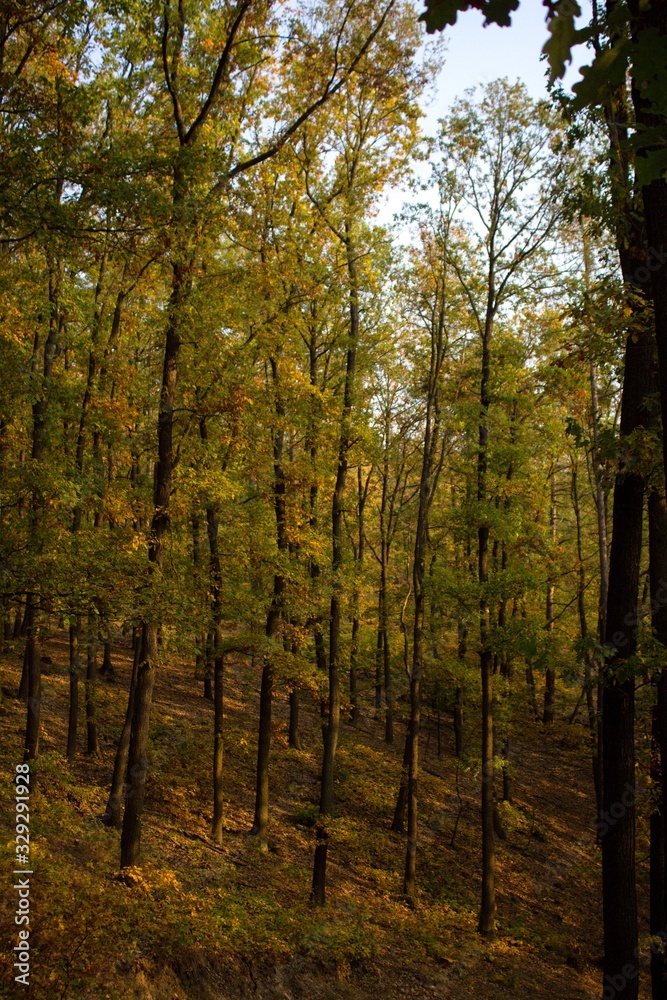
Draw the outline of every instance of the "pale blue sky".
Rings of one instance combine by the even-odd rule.
[[[518,10],[513,14],[511,27],[503,28],[493,25],[483,28],[483,17],[479,11],[471,10],[459,15],[456,24],[445,33],[446,45],[445,64],[439,76],[436,98],[429,110],[429,118],[441,116],[456,97],[469,87],[505,76],[512,80],[519,78],[526,84],[531,95],[536,98],[546,96],[545,72],[546,64],[540,60],[541,50],[548,36],[545,20],[546,11],[540,0],[522,0]],[[580,51],[575,56],[565,82],[569,85],[578,78],[577,68],[586,60],[586,50]],[[585,10],[589,4],[582,4]]]
[[[546,78],[547,64],[540,58],[543,45],[549,36],[545,18],[546,10],[540,0],[522,0],[518,9],[512,16],[512,26],[503,28],[494,25],[484,28],[482,14],[477,10],[469,10],[459,15],[456,24],[444,33],[445,43],[444,64],[437,81],[434,94],[424,106],[425,118],[422,123],[424,132],[434,134],[437,129],[437,120],[445,115],[455,99],[467,89],[505,76],[512,82],[523,80],[533,98],[547,97]],[[379,216],[381,222],[389,221],[395,212],[399,212],[406,199],[406,193],[397,187],[386,190]],[[562,84],[569,90],[579,76],[579,67],[589,62],[592,54],[584,47],[578,47]],[[580,23],[586,23],[590,16],[590,0],[579,0],[584,13]]]

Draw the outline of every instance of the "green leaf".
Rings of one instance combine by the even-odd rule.
[[[581,44],[589,39],[591,32],[591,28],[576,29],[575,24],[576,18],[581,15],[581,9],[576,0],[562,0],[553,9],[548,25],[550,36],[543,48],[543,52],[547,57],[550,68],[550,82],[563,77],[567,63],[572,61],[572,48],[577,44]]]
[[[467,11],[472,8],[480,10],[485,16],[484,26],[494,23],[503,26],[511,26],[511,13],[519,7],[519,0],[426,0],[426,9],[420,16],[419,20],[425,22],[428,33],[444,30],[446,26],[455,24],[459,12]]]
[[[576,110],[580,110],[587,106],[597,106],[603,104],[615,88],[624,82],[628,66],[629,52],[629,42],[627,38],[623,38],[613,46],[602,51],[595,58],[592,64],[587,67],[581,67],[582,79],[572,86],[576,96],[571,106]]]

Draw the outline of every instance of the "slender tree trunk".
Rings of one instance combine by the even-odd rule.
[[[163,370],[157,430],[158,458],[154,480],[154,511],[151,524],[149,555],[153,575],[161,576],[163,571],[165,542],[170,523],[170,497],[174,464],[173,443],[173,428],[177,374],[181,343],[180,326],[191,283],[190,266],[176,261],[172,264],[172,287],[165,341]],[[128,787],[121,839],[121,868],[137,865],[140,857],[142,816],[148,765],[148,742],[150,715],[158,658],[158,622],[147,612],[142,628],[142,636],[132,717],[128,765]],[[179,205],[183,198],[185,180],[176,168],[174,178],[174,204]]]
[[[97,655],[95,643],[95,635],[92,616],[90,615],[88,623],[87,650],[87,664],[85,688],[86,704],[87,750],[88,755],[96,755],[98,751],[98,740],[96,706],[97,666]]]
[[[394,711],[393,688],[391,665],[391,651],[389,643],[386,598],[383,604],[383,652],[384,674],[385,712],[385,743],[392,745],[394,740]]]
[[[361,578],[363,569],[365,546],[364,513],[370,478],[370,474],[364,486],[361,464],[357,469],[357,539],[355,552],[356,558],[356,576],[353,597],[353,608],[352,635],[350,657],[350,691],[351,721],[354,726],[358,721],[357,667],[358,653],[359,613]]]
[[[213,814],[211,832],[211,839],[219,845],[222,840],[223,800],[223,762],[224,752],[223,711],[224,689],[224,656],[222,646],[222,577],[218,538],[219,532],[219,511],[211,506],[207,506],[206,512],[209,549],[210,582],[211,594],[211,614],[213,625],[213,693],[214,715],[213,778]],[[206,438],[205,421],[200,424],[202,439]]]
[[[485,937],[492,938],[495,932],[496,903],[495,894],[494,793],[493,700],[493,682],[492,677],[493,653],[489,644],[489,604],[487,595],[489,526],[485,519],[478,526],[478,581],[480,589],[480,662],[482,697],[482,784],[481,807],[482,849],[482,886],[478,930]],[[493,324],[492,306],[494,277],[492,269],[489,275],[489,291],[486,321],[482,341],[482,361],[481,368],[479,442],[477,464],[477,498],[481,509],[487,500],[487,481],[490,393],[490,353]]]
[[[576,464],[572,465],[571,491],[576,530],[577,559],[578,563],[578,581],[577,602],[582,643],[586,643],[588,636],[588,629],[585,602],[586,581],[582,539],[582,529],[578,485],[578,472]],[[601,804],[601,792],[597,740],[598,722],[594,696],[591,657],[588,651],[584,650],[583,658],[584,664],[584,692],[586,701],[588,722],[591,739],[592,761],[592,772],[597,803]]]
[[[350,695],[350,721],[353,726],[357,726],[359,717],[358,696],[358,660],[359,626],[358,608],[356,606],[352,623],[352,628],[350,654],[349,689]]]
[[[128,694],[128,702],[124,721],[116,751],[114,766],[110,791],[103,819],[105,825],[120,829],[124,787],[127,777],[130,736],[141,641],[141,631],[135,627],[133,631],[133,661]]]
[[[391,826],[391,830],[396,833],[405,833],[405,815],[407,800],[408,772],[411,753],[410,743],[411,741],[411,724],[408,722],[405,739],[401,775],[397,799]]]
[[[112,644],[110,638],[106,637],[103,641],[103,661],[100,673],[108,680],[114,681],[116,676],[111,655]]]
[[[41,697],[41,667],[36,629],[37,605],[37,596],[33,593],[28,593],[26,597],[28,610],[27,640],[25,658],[27,682],[27,718],[24,760],[29,761],[37,756],[39,748]]]
[[[543,719],[543,724],[553,724],[555,707],[555,668],[551,661],[546,670]],[[550,635],[553,631],[554,615],[554,582],[551,578],[547,583],[546,606],[546,628]],[[550,518],[551,539],[552,547],[555,548],[556,540],[556,474],[554,469],[551,476],[551,495]],[[550,662],[554,652],[550,650],[549,656]]]
[[[383,670],[384,659],[383,655],[384,639],[384,633],[382,625],[383,612],[382,611],[382,592],[380,591],[378,603],[378,619],[376,645],[375,660],[375,686],[374,703],[375,717],[379,719],[382,705],[382,692]]]
[[[78,710],[79,690],[80,661],[79,650],[79,639],[80,625],[78,615],[70,622],[69,631],[69,702],[67,748],[67,760],[74,760],[77,748]]]
[[[604,644],[606,633],[606,614],[609,579],[607,530],[607,494],[604,484],[604,469],[599,457],[599,405],[597,379],[595,364],[590,363],[591,409],[591,421],[593,433],[593,448],[594,492],[597,520],[599,566],[600,574],[597,633],[600,645]],[[597,691],[596,731],[597,737],[594,765],[596,800],[598,815],[602,812],[602,686],[600,666],[596,659],[595,667],[598,676]]]
[[[356,252],[351,236],[349,223],[346,223],[345,244],[349,285],[349,307],[350,321],[346,360],[345,384],[338,445],[337,469],[331,510],[332,578],[333,583],[330,608],[329,647],[329,707],[321,775],[320,818],[317,829],[317,837],[314,861],[311,903],[316,906],[324,906],[326,901],[326,872],[329,837],[327,819],[332,813],[334,804],[334,770],[339,731],[340,713],[339,668],[342,600],[344,583],[341,576],[343,560],[343,524],[344,496],[348,466],[348,455],[351,444],[351,430],[350,425],[355,384],[356,354],[359,338],[359,300]]]
[[[289,724],[288,745],[296,749],[301,749],[301,741],[299,731],[299,711],[300,705],[299,690],[294,687],[290,692],[289,700],[290,708]]]
[[[219,635],[214,663],[214,737],[213,760],[213,815],[211,833],[211,839],[217,844],[222,844],[223,798],[223,768],[224,746],[223,718],[224,678],[224,656],[220,646],[220,637]]]
[[[260,698],[255,810],[254,821],[249,834],[257,836],[261,851],[268,850],[269,794],[269,765],[274,667],[272,655],[268,653],[264,657],[261,682]],[[286,523],[286,487],[283,465],[285,408],[282,396],[278,358],[270,358],[274,392],[274,406],[278,425],[273,435],[274,505],[278,559],[282,558],[289,551]],[[285,580],[281,566],[274,574],[273,596],[267,616],[265,634],[269,640],[277,638],[283,609]]]
[[[414,548],[412,581],[414,596],[413,638],[410,677],[410,734],[408,762],[407,800],[408,822],[403,891],[408,905],[414,905],[416,898],[416,866],[418,831],[418,800],[419,744],[421,713],[421,687],[423,664],[423,641],[425,598],[425,558],[428,539],[429,514],[442,466],[440,396],[440,377],[447,346],[445,319],[445,297],[436,302],[435,322],[430,331],[430,364],[428,375],[422,457]]]
[[[205,700],[214,701],[213,684],[214,660],[214,633],[210,630],[205,634],[204,653],[204,687],[203,696]]]
[[[54,265],[50,263],[49,274],[49,329],[44,345],[40,392],[32,407],[33,422],[31,459],[33,466],[38,467],[44,460],[46,449],[46,424],[50,398],[50,389],[58,335],[62,318],[59,303],[60,295],[61,265],[59,261]],[[37,757],[39,746],[41,703],[41,664],[38,646],[38,624],[37,620],[40,603],[38,594],[30,591],[26,596],[26,624],[27,644],[26,655],[27,677],[27,710],[24,759],[28,761]],[[34,549],[38,546],[37,531],[42,501],[38,489],[34,489],[31,502],[30,521],[30,534]],[[36,339],[31,368],[34,375],[37,374],[37,360],[38,340]],[[62,181],[58,181],[56,196],[59,203],[62,193]]]

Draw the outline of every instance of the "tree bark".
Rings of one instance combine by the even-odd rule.
[[[655,935],[665,932],[667,925],[667,874],[664,777],[667,773],[667,666],[662,666],[657,679],[657,697],[652,712],[651,779],[653,796],[650,823],[650,867],[649,874],[650,896],[650,934]],[[663,646],[667,646],[667,508],[663,491],[654,489],[649,494],[648,509],[649,549],[649,572],[651,603],[651,621],[655,637]],[[662,951],[651,949],[652,1000],[667,1000],[667,959]]]
[[[88,755],[98,755],[98,740],[96,706],[97,667],[97,654],[95,642],[95,635],[92,616],[89,616],[87,642],[87,663],[85,687],[86,707],[87,751]]]
[[[299,711],[300,705],[299,690],[294,687],[290,692],[289,700],[290,708],[289,724],[288,745],[296,749],[301,749],[301,741],[299,731]]]
[[[78,711],[80,665],[79,646],[79,639],[80,625],[78,615],[70,622],[69,631],[69,705],[68,716],[67,757],[70,761],[75,759],[77,747]]]
[[[314,860],[311,902],[313,906],[324,906],[326,901],[326,873],[329,837],[326,819],[332,814],[334,803],[334,771],[340,719],[339,663],[340,653],[341,615],[343,587],[342,571],[343,557],[343,524],[344,496],[348,466],[348,455],[351,444],[351,429],[350,425],[355,387],[356,357],[360,331],[359,292],[355,246],[352,238],[350,223],[345,224],[345,245],[349,290],[349,315],[350,319],[346,357],[344,392],[338,445],[337,468],[331,512],[332,574],[332,590],[330,606],[329,645],[329,704],[321,774],[320,815]]]
[[[288,551],[288,544],[286,520],[286,485],[283,465],[285,408],[282,396],[278,358],[273,356],[270,360],[273,383],[276,424],[273,434],[273,486],[278,566],[274,575],[273,595],[266,622],[265,633],[267,639],[274,640],[278,635],[283,608],[286,581],[283,573],[282,560]],[[261,682],[260,697],[255,809],[254,820],[250,835],[257,836],[261,851],[268,850],[269,794],[269,763],[274,669],[272,653],[268,652],[264,657]]]
[[[554,724],[556,682],[555,673],[555,667],[550,663],[546,670],[544,699],[543,724]],[[550,530],[552,548],[556,545],[556,475],[554,470],[551,476]],[[546,605],[546,628],[550,635],[553,631],[554,609],[554,583],[552,578],[547,582]],[[551,649],[549,655],[550,661],[553,654]]]
[[[163,571],[165,543],[170,523],[170,498],[174,464],[173,431],[178,362],[180,353],[182,316],[191,284],[190,265],[175,260],[172,265],[172,285],[165,341],[162,380],[157,429],[158,458],[154,480],[154,511],[152,516],[149,555],[152,576],[159,577]],[[137,865],[140,857],[142,819],[148,764],[147,756],[150,715],[158,658],[158,623],[151,608],[145,610],[131,726],[128,764],[128,787],[121,839],[121,868]],[[184,196],[184,178],[177,168],[174,174],[174,203],[179,206]]]
[[[604,946],[604,982],[623,981],[622,1000],[635,1000],[638,996],[638,975],[631,978],[622,970],[636,967],[637,929],[637,906],[635,880],[635,820],[634,675],[623,677],[624,663],[636,652],[639,570],[641,557],[644,481],[635,463],[619,467],[614,492],[606,630],[606,645],[613,650],[603,668],[602,715],[602,771],[603,805],[601,829]],[[620,427],[621,442],[645,423],[645,402],[650,382],[650,332],[639,315],[640,330],[632,330],[626,344]],[[621,807],[624,812],[614,823],[607,822],[605,816],[615,816]]]
[[[130,737],[137,673],[140,653],[141,631],[135,627],[133,631],[133,661],[128,694],[128,702],[124,721],[116,751],[111,786],[106,808],[102,820],[107,826],[120,829],[124,787],[127,775]]]

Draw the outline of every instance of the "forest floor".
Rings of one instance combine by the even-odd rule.
[[[328,905],[323,912],[308,907],[322,741],[315,702],[304,695],[301,714],[302,750],[287,746],[287,695],[279,691],[275,701],[271,770],[270,850],[263,856],[246,833],[252,822],[259,676],[242,662],[228,664],[225,697],[225,831],[222,849],[210,844],[212,705],[203,699],[191,665],[173,661],[159,671],[151,727],[151,749],[141,871],[131,886],[118,879],[119,834],[101,825],[131,667],[128,647],[114,646],[116,683],[98,682],[99,757],[79,756],[71,766],[64,758],[68,691],[66,635],[58,632],[43,644],[44,668],[41,754],[31,792],[31,997],[47,1000],[212,1000],[216,998],[412,998],[588,1000],[599,996],[601,943],[600,864],[593,826],[595,811],[588,740],[583,724],[566,725],[576,691],[560,696],[558,719],[547,731],[526,714],[512,748],[514,806],[502,805],[507,840],[497,842],[498,937],[488,944],[475,934],[480,883],[479,776],[469,768],[457,771],[449,716],[445,717],[442,752],[438,757],[434,725],[429,716],[423,740],[418,867],[420,900],[412,911],[400,899],[405,839],[389,831],[401,761],[405,725],[399,723],[394,746],[384,744],[382,726],[366,710],[357,729],[342,724],[337,770],[337,812],[329,854]],[[21,760],[25,707],[13,698],[20,677],[20,654],[18,649],[0,659],[2,788],[3,926],[9,929],[10,948],[3,949],[0,995],[18,995],[9,957],[17,935],[14,924],[12,787],[7,780]],[[643,962],[641,997],[648,997],[648,973]],[[648,853],[640,830],[639,858]],[[473,730],[477,713],[471,709],[467,723]],[[460,818],[453,848],[450,843],[459,810]]]

